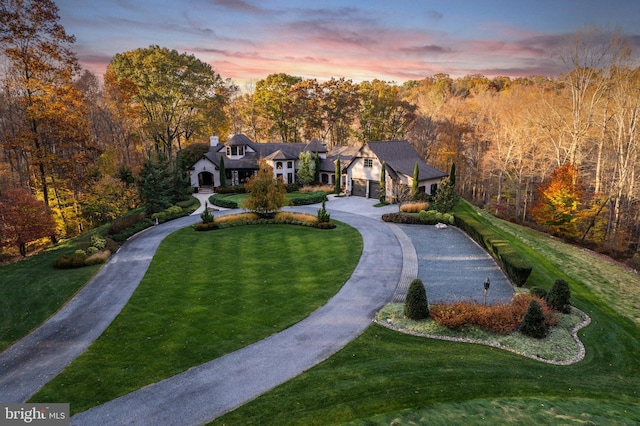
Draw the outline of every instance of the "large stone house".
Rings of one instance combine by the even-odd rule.
[[[383,161],[386,165],[387,185],[386,192],[388,200],[393,200],[400,186],[411,186],[414,165],[418,163],[420,171],[420,187],[422,192],[433,193],[439,181],[447,175],[426,164],[420,157],[408,141],[395,141],[369,142],[360,147],[337,146],[329,151],[324,144],[315,138],[307,143],[255,143],[246,136],[240,134],[231,136],[226,143],[220,144],[217,137],[210,137],[210,150],[190,167],[190,182],[193,187],[214,189],[220,186],[220,165],[222,160],[224,164],[227,185],[242,184],[258,170],[258,159],[263,158],[273,168],[274,176],[283,179],[285,183],[296,183],[300,152],[309,152],[314,160],[317,154],[319,161],[319,176],[322,183],[335,185],[335,163],[339,158],[341,165],[340,185],[349,194],[378,199],[381,167]]]

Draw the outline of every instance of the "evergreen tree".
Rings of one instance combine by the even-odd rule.
[[[226,173],[224,160],[224,156],[220,156],[219,171],[219,175],[220,187],[224,187],[223,188],[227,186],[226,179]]]
[[[452,186],[455,187],[456,181],[456,176],[455,178],[456,169],[455,162],[453,162],[451,166],[449,177],[449,180]]]
[[[147,160],[146,160],[140,172],[138,184],[141,198],[146,205],[146,213],[151,214],[162,211],[172,205],[171,175],[166,157],[159,153],[155,161],[150,154]]]
[[[546,297],[546,301],[549,306],[553,309],[559,312],[566,313],[570,313],[571,309],[571,302],[570,304],[571,294],[569,286],[566,280],[561,279],[557,279],[549,291]]]
[[[300,165],[297,174],[298,179],[303,186],[309,184],[313,181],[314,177],[314,168],[310,152],[300,152],[299,157]]]
[[[404,313],[407,318],[415,320],[419,320],[427,318],[429,315],[429,311],[427,297],[425,287],[420,279],[414,279],[410,284],[405,301],[404,309]]]
[[[448,178],[444,178],[440,183],[437,190],[433,200],[433,204],[436,210],[440,212],[445,213],[451,211],[459,201],[459,197],[455,191],[455,189]]]
[[[547,333],[547,328],[545,324],[545,321],[541,306],[536,300],[532,300],[525,315],[524,319],[519,328],[519,331],[523,334],[527,336],[539,339],[544,338]]]
[[[419,166],[417,162],[416,162],[413,173],[413,177],[411,193],[412,198],[415,202],[418,198],[419,178]]]
[[[318,152],[315,152],[314,165],[314,182],[319,182],[320,180],[320,158]]]
[[[335,162],[335,175],[334,190],[334,194],[338,195],[341,191],[341,187],[340,183],[341,179],[341,168],[340,157],[338,157],[338,158]]]
[[[387,202],[386,201],[386,166],[385,162],[383,162],[381,167],[380,186],[380,190],[379,199],[381,203]]]

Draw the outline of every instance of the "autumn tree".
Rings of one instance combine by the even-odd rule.
[[[29,192],[23,189],[9,189],[0,193],[0,247],[17,246],[22,256],[26,256],[28,243],[35,241],[39,239],[52,236],[55,232],[55,223],[49,211],[44,203],[35,199]]]
[[[257,173],[245,183],[245,187],[249,195],[243,203],[243,207],[262,216],[268,216],[280,210],[283,206],[287,205],[286,194],[286,186],[282,179],[275,178],[273,174],[273,168],[264,160],[260,160],[259,169]]]
[[[553,233],[568,237],[574,237],[578,235],[580,219],[584,216],[580,209],[583,197],[583,190],[578,181],[579,171],[575,165],[566,164],[556,169],[548,180],[537,188],[537,202],[531,207],[531,217],[539,224],[544,226]]]
[[[87,134],[87,123],[82,104],[82,95],[72,81],[79,69],[76,57],[71,48],[75,38],[67,34],[59,22],[58,7],[50,0],[8,0],[0,3],[0,47],[6,60],[7,71],[4,75],[6,90],[13,108],[10,125],[2,127],[2,149],[14,151],[24,167],[15,168],[22,173],[28,173],[30,187],[38,187],[48,208],[57,188],[65,183],[60,181],[67,178],[75,185],[84,178],[83,174],[94,159],[96,153]]]
[[[116,54],[107,68],[105,79],[111,90],[124,100],[135,104],[143,122],[143,130],[153,141],[156,151],[163,151],[171,161],[173,157],[173,148],[180,145],[180,141],[194,133],[204,134],[210,132],[210,116],[215,115],[221,117],[219,111],[227,104],[229,88],[218,74],[207,64],[190,55],[153,45],[149,47]]]
[[[277,135],[281,142],[294,142],[298,141],[301,135],[298,119],[294,113],[295,107],[295,103],[290,95],[293,88],[296,84],[302,81],[302,78],[281,73],[270,75],[256,83],[255,92],[254,96],[256,105],[260,108],[265,117],[270,121],[271,125],[272,134]]]

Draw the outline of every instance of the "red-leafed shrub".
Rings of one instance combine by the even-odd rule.
[[[458,302],[447,304],[440,304],[432,305],[430,309],[430,315],[437,322],[451,329],[458,329],[468,326],[475,326],[488,331],[499,334],[506,334],[517,331],[523,321],[530,304],[531,300],[536,300],[541,308],[545,319],[545,323],[548,327],[556,324],[557,320],[553,312],[541,298],[527,294],[516,295],[509,304],[502,304],[487,306],[479,305],[473,302]]]

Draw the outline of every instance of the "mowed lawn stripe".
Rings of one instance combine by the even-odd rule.
[[[165,239],[158,250],[147,273],[125,308],[97,341],[81,356],[33,397],[32,401],[69,402],[74,414],[238,349],[288,327],[303,319],[333,296],[349,278],[362,253],[362,238],[354,228],[339,222],[337,229],[325,230],[289,225],[244,226],[199,233],[189,228],[178,231]]]

